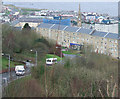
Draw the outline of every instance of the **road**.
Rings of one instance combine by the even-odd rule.
[[[65,58],[67,58],[71,59],[77,57],[82,57],[78,55],[68,54],[63,54]],[[64,60],[61,60],[57,63],[64,64]]]
[[[30,75],[31,72],[30,71],[31,66],[27,66],[27,68],[25,70],[25,75],[23,76],[16,76],[15,71],[10,72],[11,79],[9,79],[9,73],[8,72],[6,73],[0,74],[0,76],[2,79],[2,81],[0,81],[0,86],[3,86],[1,85],[5,86],[6,83],[10,83],[12,81],[23,77],[27,75]],[[32,63],[32,65],[33,65],[33,64]]]
[[[81,56],[69,54],[62,54],[67,58],[72,58],[70,59],[77,57],[81,57]]]
[[[30,75],[30,70],[31,66],[35,65],[33,64],[27,63],[28,66],[27,67],[25,71],[25,75],[23,76],[16,76],[15,71],[12,71],[10,74],[12,79],[10,81],[9,77],[9,73],[8,72],[6,73],[0,74],[0,76],[2,79],[2,81],[0,81],[0,89],[1,87],[1,86],[7,84],[5,83],[9,83],[14,80],[18,79],[27,75]],[[79,57],[81,56],[75,55],[65,54],[63,55],[67,58],[71,58],[70,59],[77,57],[75,56]],[[64,63],[63,59],[62,61],[58,62],[60,63]]]

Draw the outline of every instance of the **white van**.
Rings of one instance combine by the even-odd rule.
[[[57,58],[47,58],[46,61],[46,65],[51,65],[57,63]]]
[[[23,65],[19,65],[15,66],[15,71],[16,75],[24,75],[25,73],[25,69]]]

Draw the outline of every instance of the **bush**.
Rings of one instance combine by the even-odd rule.
[[[32,77],[36,79],[40,79],[40,77],[44,75],[45,69],[44,65],[39,65],[35,67],[32,67],[31,72],[32,73]]]

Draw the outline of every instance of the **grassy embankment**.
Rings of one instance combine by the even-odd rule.
[[[10,96],[13,96],[14,97],[14,96],[18,96],[19,97],[20,96],[21,97],[22,94],[24,94],[22,97],[24,97],[25,94],[27,94],[27,92],[24,92],[24,89],[28,81],[30,81],[32,79],[31,76],[27,76],[23,78],[21,78],[10,83],[8,86],[8,87],[5,88],[6,91],[3,93],[3,96],[7,94],[9,98]],[[22,91],[22,93],[21,94],[19,94],[19,91]],[[21,87],[21,90],[18,89]],[[15,89],[11,91],[11,89]],[[8,95],[10,91],[10,95]],[[15,91],[15,90],[17,90]],[[16,86],[16,87],[15,86]],[[23,91],[22,90],[23,90]]]
[[[9,60],[4,57],[2,57],[2,69],[7,69],[9,66]],[[16,67],[14,66],[19,64],[20,66],[20,64],[23,65],[21,63],[10,61],[10,67]]]

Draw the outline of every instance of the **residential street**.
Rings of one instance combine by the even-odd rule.
[[[23,77],[27,75],[30,75],[30,68],[32,67],[28,66],[27,67],[25,70],[25,75],[23,76],[16,76],[15,71],[13,71],[10,73],[11,79],[10,81],[9,77],[9,73],[8,72],[6,73],[0,74],[1,79],[2,77],[2,82],[0,82],[0,86],[7,84],[5,83],[10,83],[12,81]]]

